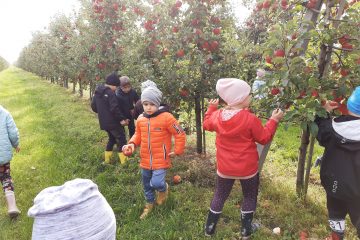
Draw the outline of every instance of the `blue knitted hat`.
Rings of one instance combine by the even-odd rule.
[[[360,86],[359,86],[355,88],[355,89],[350,97],[347,102],[347,106],[348,110],[355,114],[360,115]]]

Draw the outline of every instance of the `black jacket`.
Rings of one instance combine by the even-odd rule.
[[[139,100],[139,96],[138,95],[134,89],[131,89],[128,93],[124,93],[121,89],[122,88],[118,88],[116,92],[116,97],[117,97],[120,109],[124,115],[127,119],[132,119],[134,118],[131,114],[130,110],[134,109],[134,107],[135,103]]]
[[[91,107],[94,112],[98,113],[99,122],[101,130],[112,130],[117,128],[121,126],[119,122],[126,119],[120,110],[117,99],[114,92],[108,87],[102,84],[97,86],[94,96],[92,100]]]
[[[319,130],[317,137],[319,144],[325,148],[324,154],[322,160],[320,174],[322,184],[328,194],[338,199],[360,201],[360,118],[348,115],[344,116],[341,116],[334,119],[328,118],[318,118],[314,121],[318,124]]]

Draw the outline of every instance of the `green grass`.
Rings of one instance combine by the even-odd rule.
[[[4,198],[0,197],[0,218],[1,240],[29,240],[31,236],[33,219],[27,217],[27,210],[31,207],[34,197],[44,188],[55,185],[62,185],[65,181],[77,178],[88,178],[93,180],[112,207],[116,215],[118,232],[118,239],[204,239],[203,226],[213,191],[215,175],[214,158],[214,134],[208,134],[207,138],[209,153],[206,159],[193,152],[194,141],[193,136],[189,137],[186,155],[173,160],[173,167],[167,175],[169,183],[174,173],[182,175],[183,183],[176,185],[170,184],[171,195],[167,203],[163,206],[156,208],[146,220],[139,221],[144,202],[140,174],[136,156],[125,166],[119,166],[116,156],[112,166],[101,165],[104,147],[107,139],[105,133],[99,130],[96,115],[91,112],[88,101],[70,94],[67,90],[49,83],[31,74],[16,68],[11,68],[0,73],[0,103],[11,112],[20,131],[21,141],[21,153],[15,154],[12,164],[12,172],[18,204],[22,212],[18,220],[10,221],[7,216]],[[275,138],[261,177],[261,187],[256,217],[264,226],[252,239],[298,239],[298,233],[305,229],[315,239],[324,237],[328,234],[324,192],[318,182],[318,169],[313,169],[308,200],[304,202],[297,199],[295,193],[296,160],[300,134],[295,126],[286,131],[280,128]],[[216,235],[211,239],[237,239],[239,235],[241,192],[240,184],[236,183],[223,211]],[[349,223],[347,239],[356,239],[354,230]],[[273,227],[281,227],[282,236],[276,236],[271,233]],[[317,147],[314,156],[321,155],[321,149]]]

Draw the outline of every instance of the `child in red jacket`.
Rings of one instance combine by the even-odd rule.
[[[251,88],[245,81],[232,78],[219,79],[216,85],[217,94],[228,104],[225,108],[217,110],[219,100],[210,100],[208,109],[205,115],[203,126],[205,130],[216,132],[217,183],[215,192],[211,203],[205,228],[205,234],[209,236],[214,234],[216,225],[220,216],[223,206],[231,191],[235,180],[240,180],[244,197],[241,210],[241,222],[242,220],[241,233],[243,239],[247,239],[260,226],[252,222],[254,212],[256,208],[259,182],[258,165],[258,155],[256,143],[265,144],[270,141],[275,134],[278,122],[282,119],[284,113],[278,109],[273,111],[272,115],[269,121],[263,126],[261,120],[248,110],[251,100]]]

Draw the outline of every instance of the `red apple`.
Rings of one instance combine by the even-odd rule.
[[[311,96],[316,98],[319,97],[319,94],[317,90],[313,90],[311,93]]]
[[[214,24],[219,24],[220,22],[220,18],[218,17],[211,17],[210,21]]]
[[[182,2],[178,0],[178,2],[177,0],[175,4],[176,8],[180,8],[182,6]]]
[[[339,43],[342,45],[346,43],[348,43],[349,39],[350,41],[350,36],[346,34],[344,35],[340,38],[339,39]]]
[[[266,56],[265,59],[266,63],[271,64],[272,64],[272,58],[270,56]]]
[[[265,0],[262,5],[262,6],[264,9],[268,9],[269,8],[271,4],[270,0]]]
[[[172,29],[173,34],[174,33],[177,33],[179,30],[175,25]]]
[[[180,89],[180,96],[185,97],[187,97],[189,94],[188,90],[184,88]]]
[[[118,11],[119,7],[119,4],[117,3],[113,3],[113,7],[114,11]]]
[[[342,48],[346,49],[351,50],[353,49],[353,45],[350,45],[352,44],[345,42],[347,43],[342,44]]]
[[[214,30],[213,28],[213,32],[215,35],[219,35],[221,33],[221,29],[219,28],[215,28]]]
[[[131,147],[124,147],[122,151],[125,156],[131,156],[133,154],[132,149]]]
[[[276,57],[284,57],[285,55],[285,51],[281,49],[279,49],[275,51],[274,54]]]
[[[184,56],[185,54],[185,53],[183,49],[179,49],[181,50],[178,50],[176,54],[178,58],[179,57],[180,58]]]
[[[202,45],[203,50],[209,50],[210,46],[208,42],[206,40]]]
[[[174,177],[173,175],[173,183],[175,184],[179,184],[181,181],[181,177],[179,175],[175,175]]]
[[[216,41],[212,41],[210,46],[212,51],[216,50],[217,49],[219,45],[218,41],[214,40]]]
[[[316,1],[315,3],[310,1],[308,3],[307,1],[306,7],[310,9],[311,9],[315,8],[316,4]]]
[[[165,47],[162,51],[162,53],[165,57],[169,52],[170,51],[166,48]]]
[[[272,88],[271,91],[271,95],[276,95],[280,93],[280,89],[278,88]]]
[[[343,68],[341,68],[340,73],[342,77],[346,77],[349,73],[350,72],[349,69]]]
[[[208,58],[206,62],[207,62],[208,65],[212,65],[213,63],[213,62],[212,58]]]

